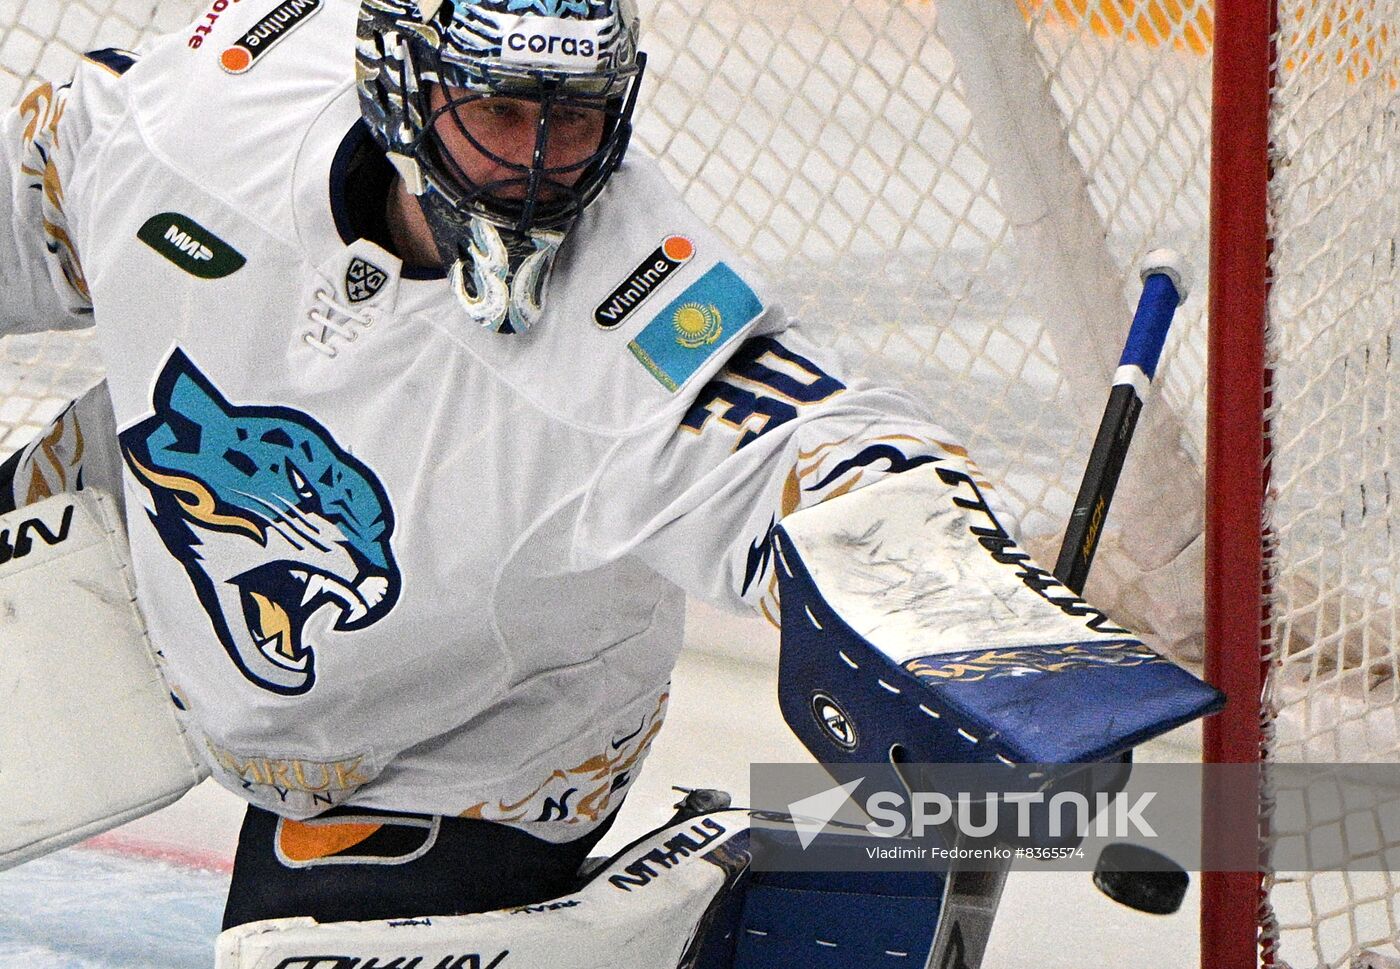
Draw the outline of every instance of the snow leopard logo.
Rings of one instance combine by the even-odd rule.
[[[401,578],[390,544],[394,513],[376,474],[343,449],[315,419],[289,407],[232,405],[178,348],[162,369],[153,392],[153,414],[120,433],[121,450],[128,467],[151,495],[150,517],[170,553],[182,563],[224,649],[242,673],[260,687],[283,695],[305,694],[315,683],[315,648],[303,635],[307,622],[324,607],[336,610],[330,628],[341,631],[360,630],[382,619],[398,600]]]

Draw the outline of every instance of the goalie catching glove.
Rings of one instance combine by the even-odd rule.
[[[0,687],[6,699],[0,754],[0,870],[25,862],[171,804],[205,776],[181,725],[135,600],[115,469],[100,447],[85,447],[84,441],[108,441],[115,435],[105,384],[99,384],[57,417],[43,435],[0,467],[0,600],[7,611],[0,647]]]

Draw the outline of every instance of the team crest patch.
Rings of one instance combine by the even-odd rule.
[[[180,349],[175,350],[159,374],[152,395],[153,414],[119,433],[120,450],[136,481],[150,493],[149,517],[170,554],[182,564],[218,639],[241,674],[261,688],[284,695],[304,694],[315,684],[317,647],[304,633],[310,618],[326,610],[332,631],[350,633],[375,624],[391,611],[399,596],[401,577],[390,543],[395,519],[386,492],[374,472],[343,448],[312,416],[289,407],[232,404]]]
[[[388,278],[387,274],[378,267],[358,256],[354,256],[348,266],[345,275],[345,288],[348,299],[354,305],[371,299],[382,289]]]
[[[267,15],[261,19],[237,41],[220,54],[219,63],[224,70],[232,74],[241,74],[251,69],[259,57],[321,8],[323,0],[284,0]]]
[[[646,325],[627,348],[667,390],[674,392],[722,346],[761,312],[763,307],[753,290],[724,262],[720,262],[704,274]]]
[[[618,326],[680,267],[690,261],[694,254],[694,244],[684,236],[673,235],[666,238],[658,248],[648,255],[608,297],[596,307],[594,314],[595,323],[604,329],[612,329]]]

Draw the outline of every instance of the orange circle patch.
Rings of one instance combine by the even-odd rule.
[[[248,70],[252,63],[252,55],[245,47],[233,46],[223,51],[220,57],[220,64],[227,71],[234,73],[240,73]]]
[[[663,241],[662,250],[665,256],[675,262],[682,262],[689,259],[694,253],[693,243],[688,239],[682,236],[670,236]]]

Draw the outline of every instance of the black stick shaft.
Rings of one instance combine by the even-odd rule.
[[[1171,276],[1159,272],[1146,275],[1143,290],[1078,494],[1067,526],[1053,574],[1077,596],[1083,591],[1140,412],[1180,296]]]
[[[1055,576],[1077,595],[1082,593],[1143,403],[1129,385],[1116,385],[1112,389],[1076,501],[1069,520],[1054,571]]]

